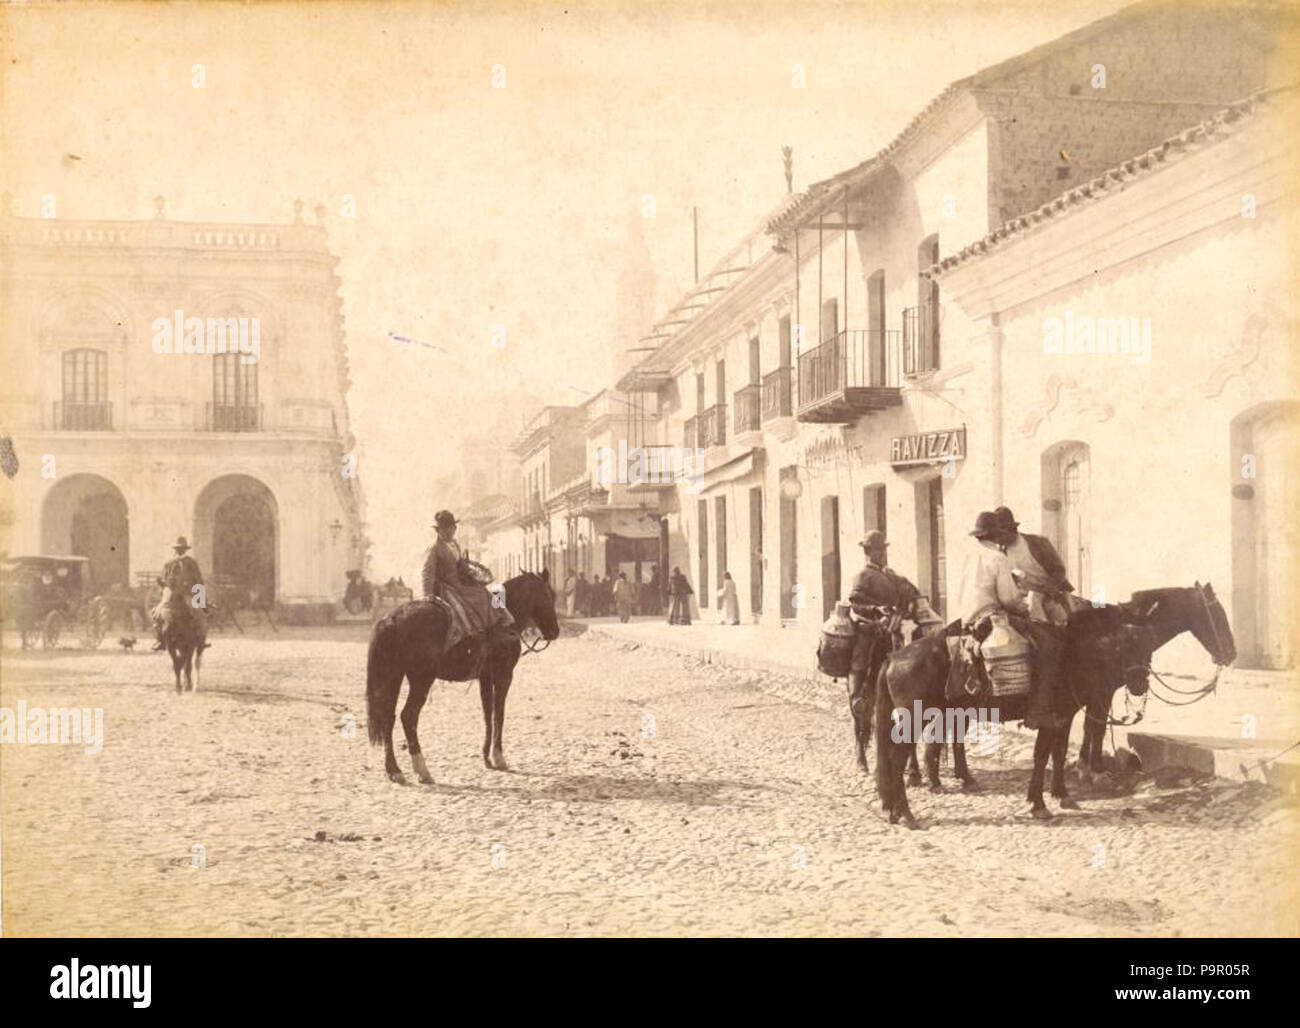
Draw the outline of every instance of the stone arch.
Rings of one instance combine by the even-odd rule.
[[[226,579],[238,589],[247,590],[256,605],[272,603],[278,595],[281,541],[278,503],[272,490],[264,482],[245,473],[231,473],[219,476],[208,482],[200,492],[195,503],[195,556],[209,579]]]
[[[1294,592],[1295,575],[1300,571],[1300,534],[1295,515],[1300,496],[1293,472],[1300,458],[1300,401],[1282,400],[1252,405],[1230,422],[1230,459],[1232,586],[1232,626],[1242,666],[1284,668],[1295,667],[1298,646]]]
[[[113,482],[97,474],[79,473],[57,480],[42,500],[41,519],[41,547],[43,553],[51,555],[79,555],[90,558],[88,589],[92,592],[107,592],[113,584],[130,585],[129,523],[130,515],[125,495]]]
[[[1059,551],[1066,568],[1068,577],[1079,595],[1086,596],[1091,588],[1090,568],[1091,558],[1090,445],[1080,440],[1062,440],[1046,448],[1041,455],[1041,496],[1043,533]]]

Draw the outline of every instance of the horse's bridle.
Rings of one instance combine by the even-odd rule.
[[[539,653],[549,647],[551,640],[547,639],[538,627],[534,623],[530,622],[524,629],[519,632],[524,654]],[[525,637],[526,628],[532,628],[536,633],[529,642]]]

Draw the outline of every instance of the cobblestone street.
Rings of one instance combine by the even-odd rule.
[[[3,805],[3,924],[5,935],[1006,935],[1296,935],[1300,900],[1289,864],[1296,843],[1294,802],[1257,783],[1135,779],[1105,792],[1076,791],[1084,807],[1039,824],[1025,816],[1030,736],[1005,731],[998,754],[971,758],[984,792],[964,795],[946,778],[942,795],[913,789],[913,808],[927,830],[912,833],[883,822],[870,779],[854,766],[848,708],[757,672],[726,670],[634,644],[565,635],[542,655],[523,658],[507,708],[505,748],[512,772],[489,772],[481,762],[482,722],[476,686],[437,683],[421,720],[421,739],[436,785],[397,787],[382,772],[382,753],[365,742],[363,630],[326,633],[214,639],[198,695],[175,696],[166,659],[151,653],[5,652],[2,706],[103,708],[105,742],[97,756],[72,745],[4,745],[0,752]]]

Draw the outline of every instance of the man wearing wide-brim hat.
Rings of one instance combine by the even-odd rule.
[[[888,616],[887,626],[895,648],[904,644],[899,625],[905,618],[913,621],[923,634],[943,629],[943,622],[914,584],[888,567],[887,556],[888,542],[884,531],[873,529],[865,534],[859,543],[866,555],[866,565],[858,574],[849,593],[851,616],[860,625],[882,611]],[[858,627],[850,662],[849,685],[850,705],[859,739],[858,760],[863,770],[867,768],[865,752],[861,742],[870,726],[871,710],[874,701],[871,689],[873,667],[883,658],[870,633]]]
[[[164,650],[163,633],[172,622],[175,605],[194,601],[194,586],[203,584],[203,578],[197,561],[188,553],[190,547],[186,538],[182,534],[173,545],[174,556],[166,562],[158,581],[164,588],[162,599],[151,614],[157,638],[153,650]],[[201,602],[194,609],[198,610],[204,606]]]
[[[971,534],[983,548],[976,565],[972,594],[967,605],[966,622],[972,624],[1000,610],[1006,613],[1010,625],[1032,642],[1032,682],[1025,725],[1030,728],[1046,728],[1058,724],[1059,720],[1054,711],[1054,687],[1059,673],[1059,659],[1062,639],[1060,631],[1045,614],[1042,604],[1029,604],[1029,594],[1040,583],[1041,567],[1032,575],[1017,566],[1006,550],[1015,533],[1009,526],[1010,511],[1003,508],[1005,514],[994,511],[980,512]]]
[[[992,511],[999,523],[999,544],[1011,563],[1013,569],[1020,572],[1020,586],[1031,591],[1040,599],[1031,602],[1032,607],[1039,601],[1043,604],[1042,619],[1064,625],[1072,606],[1069,595],[1074,589],[1067,576],[1066,568],[1052,543],[1046,537],[1019,531],[1019,524],[1009,507],[1001,506]],[[1032,614],[1039,618],[1040,612],[1033,609]]]
[[[428,552],[422,574],[422,582],[425,598],[443,603],[450,610],[451,622],[444,644],[444,652],[448,652],[466,638],[472,639],[472,660],[475,667],[480,666],[485,649],[486,634],[494,622],[508,627],[514,621],[505,607],[492,604],[492,595],[484,584],[469,577],[462,564],[465,558],[455,538],[458,523],[449,509],[436,512],[434,523],[437,539]]]

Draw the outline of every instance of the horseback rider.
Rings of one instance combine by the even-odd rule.
[[[912,620],[924,635],[942,626],[942,620],[916,586],[887,566],[887,541],[884,531],[872,530],[865,535],[859,544],[865,552],[866,564],[857,576],[849,595],[855,613],[861,618],[867,609],[873,607],[887,610],[890,614],[890,631],[897,635],[902,619]]]
[[[884,611],[888,617],[887,626],[896,649],[903,644],[900,623],[905,618],[914,622],[922,635],[943,628],[943,621],[910,581],[887,566],[887,541],[884,531],[872,530],[863,537],[859,544],[865,552],[866,564],[856,577],[849,594],[851,619],[859,624],[873,619],[877,611]],[[856,633],[850,667],[850,689],[852,696],[860,695],[874,653],[869,634],[859,629]]]
[[[203,578],[197,561],[188,554],[190,547],[185,537],[180,535],[173,546],[174,556],[166,562],[157,583],[163,587],[162,598],[151,613],[156,635],[156,641],[152,649],[156,651],[165,649],[164,632],[174,623],[176,607],[192,602],[195,585],[203,585]]]
[[[1060,722],[1053,709],[1053,684],[1058,676],[1062,634],[1055,617],[1063,618],[1064,606],[1056,597],[1059,579],[1053,579],[1030,553],[1027,545],[1011,526],[1014,520],[993,511],[979,512],[972,534],[981,547],[967,608],[966,625],[972,628],[992,612],[1004,611],[1012,627],[1031,642],[1031,685],[1025,725],[1030,728],[1054,727]]]
[[[427,554],[422,574],[422,581],[425,598],[440,602],[450,613],[450,622],[443,652],[449,652],[463,640],[469,639],[472,666],[477,669],[486,650],[487,634],[492,627],[513,625],[514,620],[504,605],[492,602],[492,595],[484,585],[470,577],[463,564],[465,558],[455,538],[458,523],[450,511],[442,510],[435,515],[436,541]]]
[[[1009,559],[1014,571],[1019,571],[1022,577],[1019,583],[1023,590],[1028,590],[1031,615],[1037,620],[1045,620],[1058,625],[1065,625],[1070,611],[1080,602],[1071,595],[1075,589],[1068,579],[1064,564],[1052,543],[1044,536],[1021,532],[1012,512],[1007,506],[999,506],[992,512],[998,520],[1000,532],[999,544]],[[1041,611],[1034,610],[1041,605]]]

